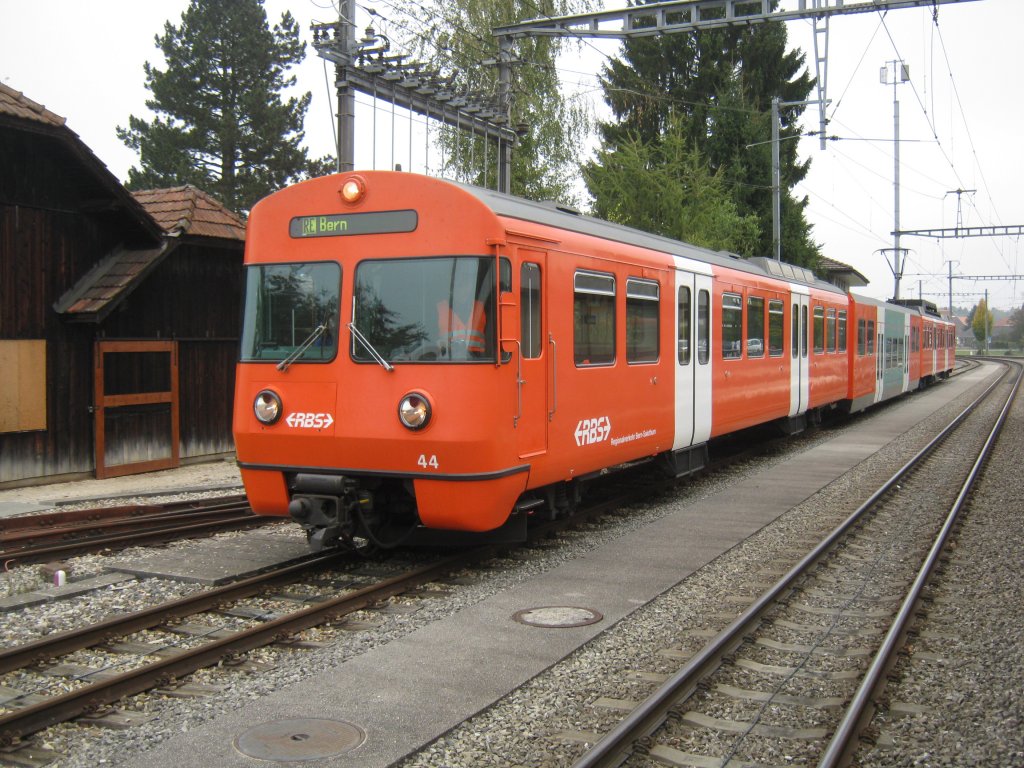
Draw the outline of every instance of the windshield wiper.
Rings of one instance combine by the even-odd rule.
[[[318,339],[322,336],[327,329],[327,323],[325,322],[317,326],[301,344],[287,357],[276,366],[277,370],[284,372],[296,360]]]
[[[380,364],[386,371],[390,372],[394,370],[394,366],[387,362],[383,357],[372,345],[364,335],[355,327],[354,323],[350,322],[347,326],[354,336],[364,347],[378,364]]]

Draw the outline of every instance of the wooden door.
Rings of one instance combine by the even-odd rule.
[[[177,467],[180,463],[179,434],[178,346],[175,341],[98,341],[94,348],[94,396],[96,477],[100,479]]]

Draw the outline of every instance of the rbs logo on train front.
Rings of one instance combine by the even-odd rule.
[[[581,446],[594,444],[602,442],[608,439],[611,429],[610,419],[606,416],[592,419],[584,419],[578,422],[574,435],[577,446]]]

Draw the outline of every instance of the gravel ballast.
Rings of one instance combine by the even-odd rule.
[[[823,518],[847,513],[860,502],[850,492],[883,478],[917,449],[953,406],[890,445],[802,505],[730,551],[491,708],[408,759],[402,766],[569,766],[584,748],[571,734],[610,727],[622,713],[607,711],[596,720],[594,703],[603,696],[643,698],[652,686],[638,675],[631,689],[623,689],[624,670],[671,672],[676,666],[657,652],[667,648],[697,650],[700,636],[679,629],[720,628],[730,599],[751,574],[782,567]],[[1021,765],[1021,678],[1019,653],[1023,605],[1014,566],[1021,561],[1020,500],[1024,493],[1012,455],[1008,468],[987,472],[1008,486],[993,506],[992,514],[1005,519],[980,538],[989,547],[981,562],[1004,563],[995,576],[967,576],[965,590],[978,583],[977,611],[966,628],[940,630],[964,638],[977,627],[982,648],[999,648],[1003,657],[995,667],[969,641],[934,648],[951,663],[912,670],[917,691],[958,692],[929,715],[884,724],[885,735],[870,765]],[[206,699],[153,702],[159,717],[126,733],[65,726],[49,730],[46,744],[64,755],[55,765],[70,768],[128,763],[139,751],[227,711],[245,708],[248,701],[310,675],[311,671],[335,666],[371,647],[458,612],[462,608],[590,550],[623,531],[642,526],[731,482],[730,472],[683,484],[674,496],[638,505],[611,525],[566,537],[556,546],[531,551],[529,557],[504,559],[484,580],[458,591],[454,598],[428,601],[413,615],[385,617],[379,631],[355,634],[330,648],[301,655],[274,657],[275,668],[234,680],[222,693]],[[130,588],[112,589],[75,601],[73,609],[55,604],[46,619],[48,631],[57,631],[115,610],[126,610],[178,595],[183,585],[149,579]],[[949,755],[947,763],[923,754],[899,731],[914,724],[930,733],[945,726],[951,736],[931,736],[935,754]],[[16,615],[0,615],[0,631],[22,643],[34,630]],[[948,673],[953,667],[966,678],[953,689],[941,682],[924,682],[930,668]],[[76,558],[71,565],[76,574],[102,571],[111,558]],[[793,442],[786,454],[810,450],[833,435],[827,431]],[[758,471],[777,459],[768,457],[738,471]],[[1017,456],[1024,442],[1019,415],[1015,420]],[[953,745],[979,758],[956,760]],[[14,591],[22,569],[15,570],[5,584]],[[974,662],[965,665],[957,661],[961,646]],[[970,521],[958,540],[958,548],[966,547]],[[26,581],[40,579],[35,569],[24,569]],[[930,612],[934,615],[942,605],[941,589]],[[885,408],[862,418],[885,418]],[[302,535],[293,529],[280,535]]]

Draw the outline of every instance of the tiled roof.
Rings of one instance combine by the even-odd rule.
[[[100,261],[54,304],[54,310],[74,320],[95,322],[103,319],[132,288],[164,258],[173,245],[166,240],[159,246],[151,249],[139,250],[118,249]]]
[[[204,192],[190,185],[180,187],[132,192],[134,197],[168,234],[200,236],[245,241],[245,224],[239,216],[226,208],[218,201]]]
[[[0,129],[39,136],[38,151],[51,154],[55,162],[61,164],[67,183],[79,191],[83,199],[94,201],[100,197],[109,197],[127,239],[141,246],[158,241],[162,234],[157,224],[142,208],[104,164],[67,124],[65,118],[54,113],[10,87],[0,82]]]
[[[244,242],[245,229],[242,220],[210,196],[191,186],[134,192],[132,197],[166,233],[160,247],[137,249],[119,248],[98,263],[55,303],[54,308],[70,320],[82,322],[100,322],[181,242],[180,237],[187,235]]]
[[[56,127],[65,127],[65,118],[47,110],[44,106],[29,99],[20,92],[0,83],[0,114],[33,121]]]
[[[868,281],[861,273],[851,266],[839,261],[821,255],[819,261],[820,269],[828,273],[845,275],[849,286],[859,287],[868,285]]]

